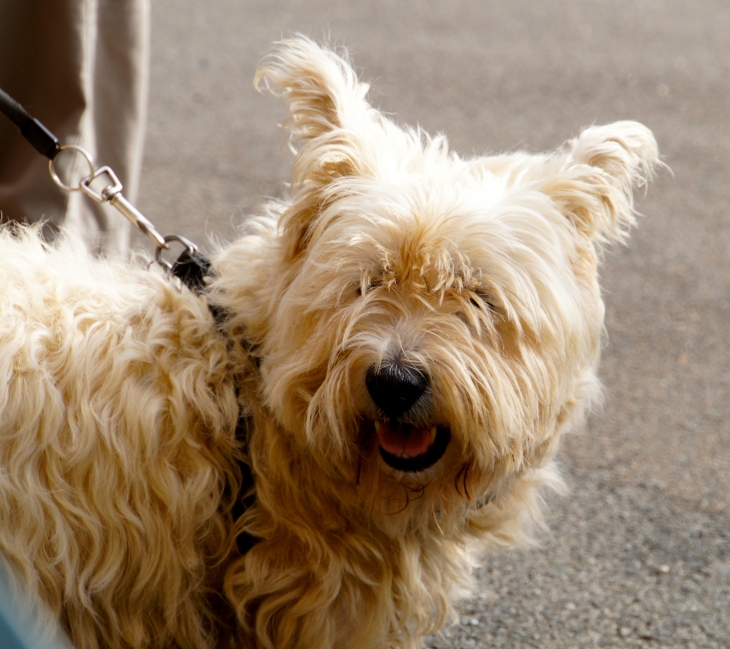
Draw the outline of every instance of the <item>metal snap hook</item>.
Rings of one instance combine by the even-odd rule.
[[[168,272],[171,272],[173,268],[173,264],[162,258],[162,251],[169,248],[168,244],[173,241],[182,244],[187,250],[191,254],[197,253],[198,247],[188,239],[180,235],[172,234],[164,237],[164,246],[158,246],[155,251],[155,256],[154,261]]]

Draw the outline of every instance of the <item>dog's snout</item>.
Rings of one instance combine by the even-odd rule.
[[[371,397],[377,406],[391,419],[396,419],[411,409],[428,387],[429,381],[425,374],[413,368],[396,365],[385,365],[378,368],[371,367],[366,376],[366,386]]]

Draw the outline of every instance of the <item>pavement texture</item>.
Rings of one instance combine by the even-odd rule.
[[[730,128],[730,4],[725,0],[401,0],[346,2],[258,0],[154,0],[151,98],[145,167],[139,206],[165,233],[178,232],[198,241],[233,238],[235,224],[256,211],[265,197],[278,195],[291,167],[284,134],[277,126],[285,115],[282,101],[254,92],[251,82],[256,65],[274,41],[295,31],[348,46],[364,79],[372,81],[371,101],[401,122],[448,134],[453,148],[465,154],[522,149],[535,152],[554,148],[588,124],[635,118],[653,129],[671,172],[662,171],[637,206],[644,215],[629,244],[608,253],[603,271],[609,338],[600,372],[606,388],[605,406],[591,418],[584,433],[566,438],[559,456],[571,491],[567,496],[548,495],[550,528],[539,548],[505,551],[488,557],[478,575],[479,591],[463,604],[461,624],[426,642],[437,648],[494,647],[555,649],[641,647],[723,649],[730,647],[730,294]]]

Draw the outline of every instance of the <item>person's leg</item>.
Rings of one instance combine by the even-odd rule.
[[[92,154],[98,166],[109,165],[123,182],[125,197],[134,202],[138,191],[147,104],[149,46],[149,0],[60,0],[52,3],[20,2],[0,3],[0,86],[23,105],[65,143],[80,144]],[[110,256],[124,254],[129,246],[130,224],[111,207],[98,205],[79,192],[69,195],[57,188],[48,176],[46,160],[37,154],[6,121],[0,124],[0,208],[3,220],[34,221],[46,218],[52,225],[49,230],[62,226],[81,235],[92,251]],[[79,159],[77,163],[84,176],[86,163]]]

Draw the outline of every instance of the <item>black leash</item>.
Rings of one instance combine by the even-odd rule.
[[[60,150],[60,144],[58,140],[41,122],[34,118],[18,103],[4,91],[0,88],[0,109],[7,118],[19,129],[22,136],[42,155],[53,160]]]
[[[199,251],[198,247],[187,239],[179,235],[169,235],[164,237],[158,233],[153,224],[140,213],[122,194],[123,187],[113,170],[107,166],[96,168],[92,157],[86,150],[76,145],[61,145],[56,136],[38,120],[34,118],[16,101],[0,88],[0,110],[20,132],[20,133],[40,154],[49,159],[49,172],[54,182],[63,190],[69,192],[80,190],[99,203],[109,203],[119,211],[141,231],[153,240],[156,246],[155,261],[170,275],[181,281],[187,288],[196,293],[202,293],[206,286],[205,278],[211,275],[210,260]],[[67,150],[72,150],[82,155],[89,165],[90,173],[75,187],[67,185],[63,182],[55,171],[54,162],[61,153]],[[171,241],[175,241],[184,245],[184,250],[174,263],[167,262],[161,257],[162,250],[168,250]],[[99,192],[91,187],[91,183],[104,177],[109,181]],[[216,307],[210,305],[210,309],[219,325],[223,314]]]

